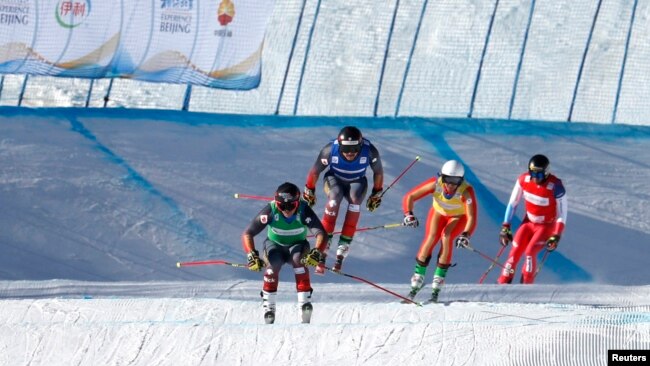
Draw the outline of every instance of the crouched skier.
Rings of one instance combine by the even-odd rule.
[[[309,323],[312,311],[311,296],[313,291],[311,287],[309,271],[302,262],[303,256],[307,255],[304,262],[317,264],[321,257],[326,243],[325,231],[319,219],[311,208],[305,202],[300,200],[301,192],[297,186],[286,181],[276,189],[274,200],[270,202],[255,216],[242,235],[242,244],[247,256],[249,269],[253,271],[260,271],[264,268],[262,295],[265,321],[268,325],[275,321],[276,300],[280,269],[286,263],[291,264],[294,270],[298,302],[302,315],[302,323]],[[268,228],[263,250],[267,260],[266,264],[260,258],[259,253],[255,248],[254,237],[262,231],[265,227]],[[309,252],[310,245],[307,239],[307,229],[316,237],[315,248]]]

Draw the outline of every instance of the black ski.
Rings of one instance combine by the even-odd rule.
[[[275,312],[273,311],[266,311],[264,315],[264,320],[266,324],[273,324],[275,320]]]
[[[311,317],[313,311],[313,307],[311,303],[307,302],[308,303],[303,304],[301,308],[301,313],[302,323],[310,323]]]

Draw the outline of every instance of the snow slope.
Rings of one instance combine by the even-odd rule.
[[[607,349],[650,349],[649,220],[650,174],[649,129],[642,127],[483,120],[431,119],[306,118],[217,115],[162,111],[50,109],[36,110],[2,107],[0,111],[0,327],[0,365],[150,365],[154,364],[197,365],[268,363],[275,364],[360,364],[521,365],[606,365]],[[569,196],[569,220],[558,250],[549,256],[534,286],[494,286],[498,270],[492,270],[484,286],[476,283],[490,263],[478,254],[457,248],[440,304],[419,307],[401,304],[390,294],[356,279],[329,273],[325,277],[313,276],[315,314],[311,325],[299,325],[292,276],[286,268],[281,275],[277,324],[263,325],[260,303],[261,274],[226,266],[175,268],[176,261],[215,259],[245,262],[238,235],[265,202],[233,198],[234,193],[269,195],[286,179],[301,185],[320,148],[346,124],[356,124],[381,151],[388,186],[417,155],[423,158],[385,194],[382,206],[373,213],[362,210],[360,228],[401,222],[401,198],[408,189],[437,172],[444,160],[457,158],[467,166],[467,179],[476,187],[479,204],[479,224],[471,245],[488,256],[496,255],[498,230],[512,185],[532,154],[542,152],[550,156],[553,171],[564,181]],[[358,232],[344,270],[396,293],[406,292],[423,229],[398,228]],[[423,199],[416,206],[416,215],[423,219],[428,208]],[[324,197],[319,186],[316,210],[321,213]]]

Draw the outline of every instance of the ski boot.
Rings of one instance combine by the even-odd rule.
[[[436,303],[438,302],[439,292],[440,294],[440,289],[433,289],[432,292],[430,299],[426,302],[432,303]]]
[[[445,277],[444,277],[439,274],[443,274],[446,275],[446,269],[441,270],[438,268],[434,277],[432,285],[432,291],[431,298],[426,302],[431,303],[437,303],[438,301],[438,297],[442,287],[443,287],[445,281]]]
[[[336,272],[340,272],[342,267],[342,265],[344,258],[342,255],[337,255],[336,260],[333,267],[332,266],[332,270]]]
[[[424,283],[424,279],[425,279],[423,275],[416,273],[414,273],[411,279],[411,289],[409,293],[408,293],[406,297],[411,300],[415,300],[414,299],[417,294],[422,288]],[[404,303],[409,303],[406,301],[401,301]]]
[[[349,252],[350,248],[350,242],[342,238],[339,242],[337,249],[336,256],[336,260],[334,265],[333,268],[334,271],[339,272],[341,271],[343,261],[347,256]]]

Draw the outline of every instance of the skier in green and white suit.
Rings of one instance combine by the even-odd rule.
[[[305,202],[300,200],[301,193],[297,185],[286,182],[279,186],[275,194],[275,199],[267,204],[253,219],[242,235],[242,245],[247,254],[249,270],[258,271],[264,269],[264,281],[262,294],[266,323],[272,323],[275,318],[276,297],[281,267],[286,263],[291,264],[294,271],[299,304],[303,312],[303,322],[308,322],[312,307],[310,302],[312,290],[309,272],[306,265],[317,265],[322,256],[326,243],[326,236],[325,231],[319,219],[311,208]],[[267,228],[267,237],[264,241],[264,251],[267,263],[261,260],[258,252],[255,248],[254,237],[265,228]],[[315,248],[309,251],[310,246],[307,239],[308,231],[315,236]]]

